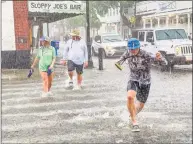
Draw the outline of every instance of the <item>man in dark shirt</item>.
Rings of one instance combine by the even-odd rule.
[[[127,51],[121,56],[120,61],[127,61],[130,71],[130,80],[128,81],[127,90],[128,94],[127,95],[127,106],[129,111],[133,126],[133,130],[131,131],[140,131],[139,127],[136,120],[136,114],[140,112],[144,106],[149,94],[151,83],[151,74],[150,69],[151,71],[151,65],[154,60],[158,60],[160,59],[160,55],[155,56],[141,49],[140,48],[140,43],[138,39],[132,38],[128,40],[128,51]],[[135,96],[136,97],[138,101],[135,105],[134,100]]]

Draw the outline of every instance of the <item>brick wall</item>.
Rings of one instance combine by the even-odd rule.
[[[29,50],[30,48],[30,40],[29,42],[30,38],[29,37],[30,33],[29,28],[29,24],[30,24],[28,20],[28,1],[18,1],[14,0],[13,3],[14,20],[15,32],[16,49],[17,50]]]

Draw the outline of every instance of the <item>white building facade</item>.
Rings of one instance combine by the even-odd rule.
[[[140,17],[140,21],[136,23],[136,28],[156,28],[160,27],[179,28],[184,28],[186,32],[188,35],[192,35],[192,1],[142,1],[136,3],[136,17]],[[119,33],[125,38],[129,35],[131,35],[131,29],[128,28],[128,26],[124,25],[121,20],[121,17],[119,13],[115,14],[117,12],[112,12],[112,8],[108,13],[103,19],[106,26],[105,32],[110,32],[115,31]],[[131,8],[124,8],[123,12],[128,19],[129,19],[130,16],[134,15],[134,7],[129,7]],[[115,29],[117,27],[116,31]]]
[[[107,14],[103,17],[99,17],[101,22],[102,22],[102,25],[99,31],[98,32],[99,34],[104,33],[121,33],[120,15],[119,8],[114,9],[112,8],[110,9],[109,9]]]
[[[15,38],[14,21],[13,5],[13,1],[8,1],[6,2],[2,2],[2,42],[3,48],[2,46],[2,51],[16,51]]]
[[[142,16],[141,27],[142,28],[157,28],[161,27],[178,28],[184,28],[186,32],[188,35],[192,33],[192,1],[143,1],[145,2],[140,2],[137,4],[136,11],[136,15],[138,16]]]

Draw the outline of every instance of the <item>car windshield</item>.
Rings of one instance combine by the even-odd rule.
[[[102,42],[105,43],[114,42],[118,42],[123,41],[123,40],[120,35],[110,35],[106,36],[103,36],[102,38]]]
[[[184,29],[167,29],[169,30],[165,29],[167,30],[157,30],[155,31],[156,39],[157,40],[163,40],[178,39],[187,39],[187,36]]]

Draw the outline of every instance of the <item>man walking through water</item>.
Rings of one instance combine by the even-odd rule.
[[[127,90],[127,105],[130,115],[132,123],[132,131],[136,132],[140,132],[139,126],[136,119],[136,115],[143,109],[144,105],[147,100],[149,94],[151,83],[151,76],[150,71],[153,60],[157,60],[161,59],[159,53],[154,56],[150,54],[145,51],[140,49],[140,43],[138,39],[132,38],[128,40],[128,50],[121,56],[120,61],[124,61],[127,60],[129,68],[130,68],[130,80],[128,81]],[[137,99],[137,103],[134,102],[135,96]]]
[[[81,83],[82,85],[82,80],[83,68],[86,68],[88,65],[88,57],[87,46],[84,40],[81,39],[80,34],[78,30],[73,30],[73,32],[69,34],[72,36],[72,39],[68,40],[68,41],[65,45],[64,49],[63,58],[61,62],[62,62],[65,66],[67,62],[67,64],[69,77],[70,79],[68,84],[69,84],[68,88],[73,88],[73,76],[73,71],[76,70],[77,76],[77,87],[76,87],[73,89],[81,90],[82,88]]]

